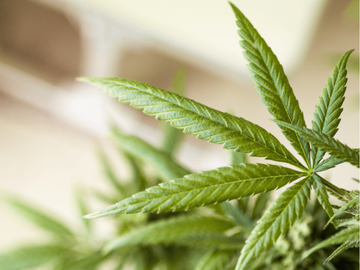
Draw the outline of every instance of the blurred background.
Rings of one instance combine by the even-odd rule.
[[[221,111],[230,111],[269,130],[287,146],[289,145],[275,124],[268,120],[270,116],[255,90],[238,44],[237,29],[232,11],[226,1],[107,0],[0,0],[0,194],[16,194],[46,208],[70,224],[77,224],[79,217],[74,208],[73,188],[79,185],[103,188],[102,174],[94,149],[104,146],[110,153],[112,149],[106,137],[111,123],[116,122],[123,130],[137,135],[156,145],[161,141],[158,122],[125,104],[119,104],[94,87],[74,81],[77,76],[113,76],[134,79],[169,90],[176,70],[183,69],[187,72],[186,96]],[[353,147],[359,147],[359,78],[358,74],[359,36],[359,1],[341,0],[310,0],[294,1],[234,0],[233,3],[239,7],[264,37],[283,65],[305,116],[309,128],[316,103],[327,80],[341,55],[351,49],[355,49],[348,63],[348,85],[340,129],[335,137]],[[229,164],[228,152],[215,145],[187,136],[179,154],[179,160],[194,171],[210,169]],[[0,250],[4,250],[21,242],[36,240],[40,237],[1,203]],[[349,179],[359,176],[357,170],[345,164],[323,175],[341,187],[355,189],[358,185]],[[119,173],[126,174],[126,168],[121,166],[121,160],[117,160]],[[255,157],[252,161],[264,161]]]

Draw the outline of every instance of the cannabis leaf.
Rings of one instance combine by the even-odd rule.
[[[196,266],[195,270],[214,270],[225,269],[226,265],[228,264],[232,257],[237,254],[237,251],[229,250],[211,250],[205,254],[200,260],[199,264]]]
[[[243,55],[250,62],[247,66],[250,71],[254,74],[252,78],[256,84],[256,88],[262,98],[263,103],[268,107],[268,110],[277,120],[296,125],[305,127],[305,122],[303,114],[299,106],[298,101],[295,96],[282,67],[277,58],[270,48],[249,21],[237,7],[230,3],[237,19],[237,24],[240,29],[238,33],[241,38],[240,45],[245,50]],[[289,129],[285,126],[280,126],[284,134],[296,150],[303,158],[309,166],[309,155],[310,149],[308,143],[302,140],[293,130]]]
[[[293,225],[295,221],[301,217],[304,209],[310,197],[311,184],[313,180],[312,176],[298,182],[283,192],[280,196],[270,207],[259,221],[257,225],[252,232],[241,252],[241,254],[236,267],[236,270],[244,270],[251,261],[273,245],[280,235],[284,235],[289,228]]]
[[[174,245],[198,247],[208,248],[233,249],[238,249],[243,245],[243,241],[241,237],[224,235],[224,232],[233,227],[233,223],[222,218],[214,217],[187,215],[155,222],[121,236],[108,242],[104,249],[107,252],[111,251],[118,248],[139,245],[147,246],[148,245],[156,245],[163,244],[168,245],[172,244]]]
[[[246,120],[208,107],[192,100],[164,90],[145,84],[126,79],[112,78],[90,78],[82,77],[77,80],[94,84],[103,89],[112,97],[117,98],[122,102],[128,103],[135,108],[143,109],[143,112],[149,115],[154,116],[159,120],[168,122],[174,127],[184,130],[185,133],[196,135],[198,139],[207,140],[212,143],[223,144],[223,148],[250,153],[254,156],[263,157],[273,160],[288,163],[298,167],[304,169],[300,162],[271,134],[261,127]]]
[[[176,162],[166,153],[159,150],[150,144],[146,142],[138,137],[131,135],[121,133],[119,130],[113,129],[113,140],[123,151],[152,166],[163,180],[165,181],[182,177],[190,172],[181,166]]]
[[[230,200],[268,191],[278,188],[303,176],[304,173],[287,168],[274,165],[256,164],[246,164],[219,168],[215,170],[206,171],[188,175],[182,178],[163,183],[158,186],[152,187],[143,192],[138,193],[129,198],[109,207],[102,211],[87,215],[85,218],[94,218],[120,213],[127,213],[147,212],[160,213],[174,211],[189,210],[198,207]]]
[[[336,133],[338,129],[337,128],[340,122],[340,115],[342,111],[341,107],[344,101],[344,95],[346,88],[346,81],[347,83],[346,75],[347,73],[346,68],[346,64],[348,59],[350,55],[353,50],[350,50],[343,55],[334,69],[331,77],[329,78],[316,107],[314,115],[314,119],[312,123],[313,129],[316,132],[321,132],[330,136],[333,137]],[[315,147],[312,149],[313,153],[313,164],[316,165],[320,162],[325,153],[317,148]]]
[[[331,155],[350,163],[355,166],[359,168],[359,149],[353,149],[326,134],[305,128],[300,127],[291,125],[283,122],[274,120],[278,124],[286,127],[295,131],[302,137],[306,140],[310,142],[316,147],[323,151],[327,152]]]

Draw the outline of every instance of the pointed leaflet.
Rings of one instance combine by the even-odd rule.
[[[319,172],[323,171],[328,170],[344,162],[342,159],[339,159],[333,156],[330,157],[324,160],[320,163],[314,168],[314,172]]]
[[[10,203],[12,207],[14,207],[21,215],[23,217],[39,227],[51,233],[57,237],[62,237],[66,236],[69,237],[73,237],[73,234],[69,228],[59,221],[49,215],[42,212],[33,207],[29,206],[29,203],[23,201],[17,198],[8,196],[5,200]]]
[[[0,270],[17,270],[34,269],[34,268],[45,264],[51,261],[59,258],[62,254],[68,250],[63,247],[44,244],[46,245],[27,246],[21,247],[7,252],[0,255]]]
[[[157,149],[153,146],[145,141],[135,136],[131,135],[123,134],[117,130],[113,130],[113,138],[115,143],[124,151],[132,155],[138,159],[153,167],[156,172],[164,181],[182,177],[190,172],[181,166],[170,157],[169,155],[162,151]]]
[[[225,235],[224,232],[234,227],[233,223],[225,219],[213,217],[185,215],[178,217],[164,220],[152,223],[139,229],[136,229],[122,236],[107,243],[104,248],[105,252],[109,252],[115,249],[122,247],[140,245],[144,246],[151,245],[157,245],[161,244],[170,245],[170,244],[184,246],[229,249],[238,249],[243,243],[243,239],[239,237]]]
[[[293,225],[295,221],[301,217],[304,209],[310,197],[310,194],[312,178],[307,178],[300,181],[295,184],[282,193],[278,199],[274,202],[259,221],[257,225],[252,232],[241,252],[241,254],[235,270],[245,270],[249,263],[274,244],[280,235],[284,235],[289,228]]]
[[[329,238],[323,241],[308,251],[303,255],[303,258],[307,257],[312,253],[319,249],[332,245],[340,244],[344,243],[348,241],[358,241],[359,239],[359,229],[360,229],[359,225],[355,226],[352,226],[340,231]]]
[[[166,212],[188,210],[205,205],[214,204],[225,201],[264,192],[278,188],[303,176],[303,172],[298,172],[291,169],[273,165],[257,164],[246,164],[219,168],[214,170],[188,175],[183,178],[170,181],[148,189],[107,208],[105,210],[85,216],[85,218],[95,218],[120,213],[134,213],[143,212],[162,213]]]
[[[325,226],[326,227],[335,217],[344,212],[350,209],[354,209],[354,208],[359,210],[360,201],[359,200],[359,196],[357,196],[348,201],[336,211],[336,212],[331,218]]]
[[[185,133],[196,135],[198,139],[207,140],[212,143],[223,144],[224,149],[232,149],[248,153],[252,153],[252,156],[265,157],[269,159],[288,163],[301,168],[304,168],[289,151],[272,135],[262,128],[244,119],[213,109],[187,98],[178,95],[146,84],[124,79],[108,78],[79,78],[80,81],[92,83],[107,91],[111,97],[118,98],[120,102],[130,103],[132,107],[143,109],[143,112],[149,115],[154,116],[159,120],[168,122],[174,127],[184,130]]]
[[[359,248],[359,240],[355,241],[348,241],[344,243],[333,252],[324,262],[324,264],[328,262],[338,255],[347,250],[351,248]]]
[[[295,126],[279,121],[273,120],[278,124],[282,126],[286,126],[286,127],[295,131],[303,138],[307,141],[311,143],[316,147],[323,151],[327,152],[331,155],[350,163],[355,166],[359,168],[359,149],[353,149],[324,133],[314,131],[303,127]]]
[[[229,202],[224,202],[220,204],[225,214],[231,218],[236,225],[249,232],[254,228],[254,224],[252,220],[247,217],[240,209],[240,208],[234,205]]]
[[[347,52],[343,55],[334,69],[331,77],[329,78],[316,107],[314,115],[314,121],[312,122],[312,126],[314,131],[321,132],[328,135],[332,137],[336,134],[340,120],[340,115],[342,111],[341,107],[344,101],[344,95],[346,88],[346,84],[347,80],[346,75],[347,73],[346,68],[346,64],[348,59],[350,55],[353,50]],[[325,153],[321,151],[315,147],[313,150],[313,163],[315,167],[321,160]]]
[[[241,38],[240,45],[245,50],[242,55],[249,61],[248,68],[253,74],[252,80],[256,83],[256,89],[262,97],[263,103],[268,107],[268,111],[273,115],[275,119],[288,123],[300,126],[305,126],[304,116],[300,109],[298,101],[295,96],[282,67],[277,58],[270,48],[254,27],[237,7],[230,3],[237,19],[237,24],[240,29],[238,33]],[[283,133],[303,159],[309,164],[309,145],[304,141],[293,131],[285,127],[281,127]]]
[[[233,250],[211,250],[205,254],[199,261],[199,262],[196,266],[195,270],[211,270],[228,269],[224,267],[226,267],[234,256],[239,251]]]
[[[333,217],[334,213],[332,206],[330,203],[328,194],[325,187],[321,181],[321,180],[315,173],[314,177],[313,186],[315,191],[315,195],[325,211],[331,219]],[[337,227],[337,223],[336,220],[333,220],[333,224],[335,227],[336,228]]]

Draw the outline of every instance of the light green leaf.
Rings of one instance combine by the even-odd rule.
[[[239,164],[248,163],[248,158],[246,154],[242,152],[240,152],[232,151],[231,154],[231,163],[232,165]]]
[[[68,227],[58,220],[43,212],[39,210],[34,207],[30,206],[28,202],[25,202],[17,198],[8,196],[5,199],[21,216],[34,224],[39,227],[51,233],[57,237],[73,237],[73,233]]]
[[[346,89],[346,84],[347,80],[346,75],[347,73],[346,68],[346,64],[348,59],[350,55],[353,50],[347,52],[343,55],[334,69],[331,77],[329,78],[316,106],[314,115],[314,119],[312,123],[312,129],[316,132],[320,132],[328,135],[333,138],[337,132],[338,128],[337,128],[340,122],[340,116],[342,111],[341,107],[344,101],[344,96]],[[325,153],[317,148],[315,147],[312,149],[313,153],[313,163],[315,167],[321,160]]]
[[[356,241],[348,241],[344,243],[333,252],[324,262],[324,264],[332,260],[332,259],[340,254],[345,251],[351,248],[359,248],[359,242],[358,240]]]
[[[7,252],[0,255],[0,270],[16,270],[31,269],[45,264],[62,256],[63,253],[68,250],[59,246],[50,245],[46,245],[24,246]]]
[[[355,166],[359,168],[359,153],[358,149],[351,148],[326,134],[319,132],[314,131],[303,127],[303,128],[296,126],[291,125],[286,123],[274,120],[278,124],[286,127],[295,131],[303,138],[307,141],[311,143],[316,147],[323,151],[327,152],[331,155],[350,163]]]
[[[226,266],[233,257],[237,254],[237,250],[211,250],[205,254],[200,260],[198,265],[196,266],[195,270],[216,270],[225,269]]]
[[[129,198],[109,207],[102,211],[85,216],[85,218],[94,218],[120,213],[155,212],[160,213],[174,211],[190,210],[202,206],[213,204],[254,194],[265,192],[278,188],[303,176],[303,173],[287,168],[273,165],[257,164],[246,164],[219,168],[214,170],[188,175],[183,178],[170,181],[148,189],[144,192],[138,193]]]
[[[140,164],[137,161],[132,155],[127,153],[123,153],[125,156],[130,166],[132,175],[132,180],[135,185],[137,189],[137,191],[141,191],[145,190],[148,185],[148,182],[142,171]]]
[[[360,203],[359,198],[359,196],[357,196],[352,199],[348,201],[336,211],[336,212],[331,218],[325,226],[326,227],[335,217],[344,212],[347,210],[354,208],[359,208]],[[359,209],[358,210],[359,212]]]
[[[212,143],[223,144],[224,148],[248,153],[252,153],[252,156],[263,157],[273,160],[291,164],[300,168],[304,168],[298,160],[272,135],[261,127],[241,118],[213,109],[187,98],[178,95],[146,84],[124,79],[110,78],[79,78],[78,80],[94,84],[103,89],[112,97],[117,98],[122,102],[128,103],[135,108],[143,109],[144,113],[155,117],[159,120],[169,122],[173,127],[183,129],[185,133],[189,134],[196,135],[198,139],[207,140]]]
[[[315,166],[314,171],[317,172],[325,171],[330,169],[344,162],[343,160],[338,158],[334,156],[330,156],[330,157],[322,161],[322,162]]]
[[[291,124],[305,127],[305,122],[303,114],[300,109],[298,101],[295,96],[282,67],[274,53],[250,22],[237,7],[230,3],[237,19],[237,24],[240,29],[238,33],[241,39],[240,44],[244,50],[243,55],[249,61],[248,68],[253,74],[252,79],[256,84],[256,88],[262,98],[261,99],[275,119]],[[298,136],[294,131],[280,125],[283,133],[297,151],[309,166],[310,150],[309,145]]]
[[[162,144],[162,148],[167,154],[171,155],[175,154],[180,144],[183,137],[184,133],[181,132],[181,130],[175,128],[168,124],[165,124],[164,131],[164,136]],[[172,87],[171,91],[179,95],[184,96],[185,92],[186,73],[181,69],[176,72],[173,80]]]
[[[223,202],[222,204],[221,202],[222,210],[223,208],[225,214],[229,216],[234,222],[237,225],[241,227],[249,232],[254,228],[254,224],[252,220],[247,217],[240,209],[241,208],[237,207],[229,202]]]
[[[162,151],[157,149],[152,145],[137,137],[132,135],[123,134],[117,130],[113,130],[113,139],[117,146],[119,146],[122,150],[126,152],[147,164],[151,166],[161,178],[165,181],[182,177],[190,172],[181,166],[170,157],[169,155]]]
[[[112,166],[110,161],[106,155],[103,150],[99,149],[98,152],[98,157],[102,166],[103,169],[106,176],[106,178],[119,194],[122,195],[126,194],[124,188],[120,183],[120,181],[116,175],[115,171]]]
[[[289,228],[293,225],[295,221],[301,217],[308,200],[310,199],[310,194],[312,179],[311,177],[300,181],[295,184],[282,193],[279,197],[270,207],[259,221],[257,225],[252,232],[241,252],[241,255],[236,266],[236,270],[244,270],[251,263],[253,259],[259,256],[264,251],[271,247],[276,241],[280,235],[284,235]]]
[[[331,204],[330,205],[329,197],[328,195],[325,187],[321,181],[321,179],[316,175],[314,175],[314,177],[313,186],[315,191],[315,195],[321,205],[330,218],[331,218],[334,216],[334,212]],[[333,224],[337,229],[337,223],[335,219],[333,219]]]
[[[105,252],[109,252],[117,248],[130,246],[141,245],[143,246],[164,244],[165,245],[173,245],[208,248],[213,247],[227,249],[238,249],[243,243],[242,238],[234,236],[228,236],[223,233],[233,227],[233,223],[224,219],[212,217],[185,215],[152,223],[139,229],[136,229],[122,236],[107,243],[104,249]]]
[[[359,231],[360,227],[358,226],[352,226],[340,231],[329,238],[323,241],[315,246],[304,254],[303,257],[304,258],[308,257],[309,255],[317,250],[328,246],[331,245],[341,244],[347,242],[347,241],[351,242],[355,241],[359,241]]]

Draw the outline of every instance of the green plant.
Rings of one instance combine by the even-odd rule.
[[[218,111],[181,96],[146,84],[125,79],[111,78],[80,78],[79,80],[97,85],[114,98],[140,109],[145,113],[199,138],[214,143],[221,144],[227,149],[249,153],[253,156],[290,164],[297,169],[274,165],[246,163],[188,175],[181,178],[165,177],[165,182],[138,193],[101,211],[84,216],[89,219],[116,214],[147,213],[163,213],[192,210],[198,207],[215,204],[233,199],[240,200],[239,207],[244,198],[257,194],[262,194],[292,183],[271,205],[255,226],[238,211],[238,225],[245,230],[251,230],[236,265],[235,270],[249,269],[251,263],[272,247],[278,238],[284,235],[301,217],[310,198],[311,188],[315,190],[315,196],[335,227],[348,226],[310,251],[331,244],[344,243],[328,260],[340,252],[359,244],[359,201],[356,192],[347,191],[332,184],[317,174],[344,162],[348,162],[359,168],[359,149],[353,149],[333,138],[337,131],[346,87],[346,64],[351,52],[344,53],[336,66],[323,91],[315,110],[312,129],[307,129],[301,109],[281,65],[275,55],[241,11],[231,4],[236,17],[245,58],[249,61],[248,67],[263,102],[286,137],[302,159],[298,160],[271,134],[263,128],[240,117]],[[334,219],[334,207],[329,200],[329,194],[341,199],[346,203],[337,213],[350,210],[353,215],[349,220],[343,221]],[[142,241],[155,244],[175,239],[176,235],[163,239],[155,232],[161,229],[156,227],[143,233]],[[230,263],[232,256],[217,249],[208,258],[213,261]],[[335,269],[327,262],[326,269]],[[331,157],[325,158],[325,153],[329,153]]]

